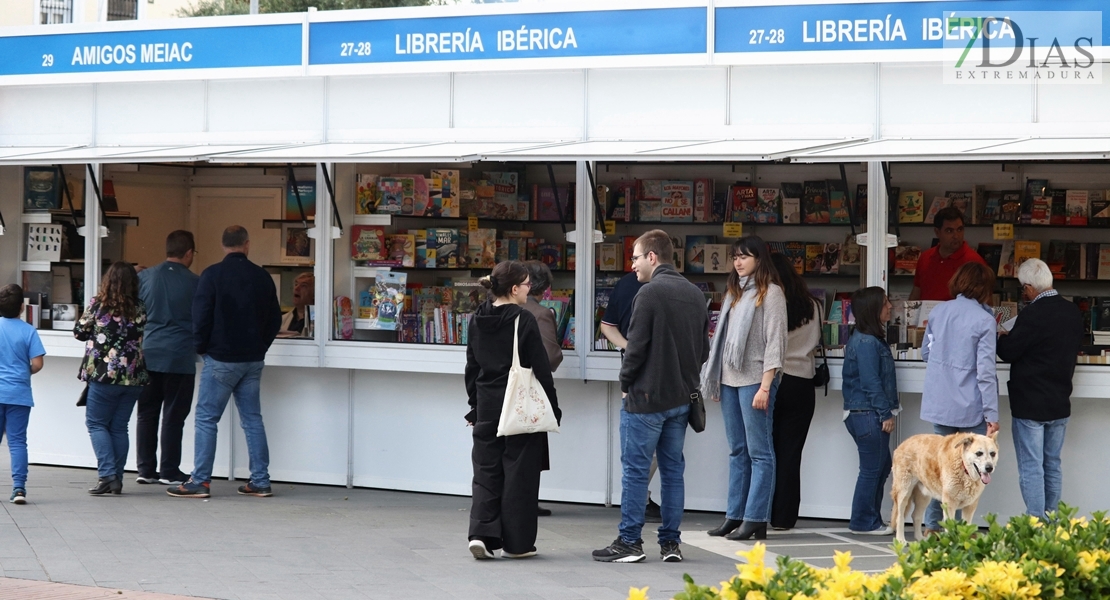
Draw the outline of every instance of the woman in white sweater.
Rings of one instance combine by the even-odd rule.
[[[765,539],[775,482],[775,460],[772,436],[773,415],[776,390],[786,348],[787,328],[786,301],[766,243],[758,236],[744,236],[732,245],[733,270],[729,275],[722,312],[701,377],[702,390],[707,398],[721,402],[722,414],[730,449],[728,502],[725,521],[708,534],[734,540]]]
[[[772,260],[784,292],[787,309],[787,338],[782,377],[776,394],[773,419],[773,434],[776,470],[775,487],[770,522],[773,529],[786,530],[795,526],[798,517],[800,501],[800,468],[803,449],[815,409],[815,352],[821,338],[819,305],[809,291],[806,283],[795,270],[790,259],[781,254],[773,254]]]

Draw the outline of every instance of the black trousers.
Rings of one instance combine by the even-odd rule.
[[[159,477],[172,480],[184,480],[188,477],[180,471],[182,435],[185,421],[191,410],[196,374],[165,373],[149,371],[150,382],[144,389],[138,401],[138,417],[136,437],[137,464],[139,476],[153,478]],[[159,419],[161,415],[161,459],[159,464],[157,453],[159,446]]]
[[[541,469],[547,454],[546,433],[530,434],[501,437],[496,437],[497,421],[479,421],[474,425],[472,458],[473,468],[472,499],[468,540],[481,539],[490,551],[501,548],[510,553],[523,553],[534,549],[537,533],[537,508]]]
[[[771,526],[792,529],[797,522],[801,497],[800,484],[800,468],[803,450],[815,409],[815,389],[811,380],[783,374],[776,396],[773,418],[773,441],[776,463],[776,479],[772,507]]]

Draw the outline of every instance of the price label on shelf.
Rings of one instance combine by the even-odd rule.
[[[727,222],[723,224],[723,237],[728,238],[739,238],[743,236],[743,224],[740,223]]]
[[[1014,240],[1014,228],[1013,224],[1007,223],[995,223],[993,226],[993,240]]]
[[[604,225],[605,235],[616,235],[616,220],[605,220]]]
[[[479,229],[478,221],[478,217],[472,215],[468,217],[468,230],[473,231]]]

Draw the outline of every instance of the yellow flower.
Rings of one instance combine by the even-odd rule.
[[[766,551],[766,545],[761,543],[756,543],[750,551],[741,551],[736,553],[747,560],[749,564],[743,565],[737,564],[740,579],[764,586],[769,582],[774,570],[764,566],[764,558]]]
[[[630,587],[629,591],[628,600],[649,600],[647,593],[649,587],[645,586],[646,587],[640,588]]]
[[[752,590],[753,591],[748,591],[745,597],[745,600],[767,600],[766,596],[762,591]]]
[[[1035,516],[1031,516],[1029,517],[1031,525],[1035,528],[1043,527],[1043,524],[1039,518]]]
[[[1076,526],[1085,527],[1089,526],[1086,517],[1079,517],[1077,518],[1070,518],[1070,522],[1073,527]]]
[[[1091,574],[1098,567],[1098,557],[1086,550],[1084,550],[1077,553],[1079,571],[1082,576],[1089,579]]]
[[[1070,539],[1070,535],[1067,530],[1064,529],[1058,525],[1057,529],[1056,534],[1059,539],[1066,541]]]
[[[724,600],[739,600],[739,596],[737,592],[730,587],[726,586],[724,581],[722,583],[722,587],[720,593],[720,597]]]
[[[974,589],[966,574],[956,569],[942,569],[920,578],[913,582],[908,589],[912,597],[928,598],[932,600],[956,600],[970,597]]]
[[[1038,598],[1040,593],[1040,585],[1036,583],[1028,583],[1021,568],[1018,564],[1011,562],[984,561],[971,579],[972,583],[987,597],[1012,598]]]
[[[850,563],[852,559],[850,551],[846,552],[842,552],[838,550],[834,550],[834,562],[838,571],[843,572],[850,570]]]

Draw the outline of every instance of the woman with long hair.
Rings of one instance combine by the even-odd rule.
[[[98,484],[89,490],[91,495],[121,494],[124,468],[129,448],[128,425],[134,407],[148,378],[142,351],[143,334],[146,321],[145,307],[139,298],[138,276],[130,263],[116,261],[102,278],[98,292],[75,326],[74,337],[86,343],[85,355],[79,371],[79,379],[88,383],[86,424],[98,465]]]
[[[980,263],[966,263],[959,268],[947,284],[954,299],[938,304],[929,315],[921,356],[926,363],[925,382],[919,418],[933,424],[934,433],[941,435],[967,432],[988,435],[999,430],[998,389],[996,370],[997,322],[989,305],[995,286],[995,271]],[[925,535],[939,531],[942,514],[940,503],[934,499],[928,506],[925,516]]]
[[[856,325],[846,345],[842,372],[845,426],[857,445],[859,457],[859,472],[854,492],[849,529],[852,533],[864,535],[890,535],[894,532],[881,518],[881,507],[885,482],[891,470],[890,436],[895,424],[894,417],[899,411],[894,359],[885,338],[892,305],[881,287],[868,287],[855,292],[850,299]]]
[[[784,530],[793,528],[797,522],[800,502],[800,470],[802,454],[815,409],[815,389],[814,384],[816,347],[821,343],[820,306],[811,294],[805,281],[795,270],[791,260],[783,254],[775,253],[771,257],[785,296],[787,311],[787,338],[782,375],[774,402],[773,435],[776,470],[775,485],[770,522],[773,529]]]
[[[528,269],[520,261],[507,261],[498,264],[480,283],[489,290],[489,297],[477,310],[470,323],[465,378],[470,411],[464,418],[473,428],[473,476],[468,549],[476,559],[494,559],[493,550],[501,549],[505,558],[524,558],[536,555],[537,517],[540,474],[546,458],[546,432],[498,437],[497,432],[510,370],[513,362],[514,331],[518,331],[519,360],[522,367],[531,369],[546,393],[557,420],[562,421],[548,358],[535,316],[523,308],[528,299],[530,282]]]
[[[728,500],[725,520],[720,526],[708,532],[712,536],[725,536],[730,540],[765,539],[775,482],[775,459],[772,435],[775,397],[786,348],[787,328],[787,309],[785,297],[765,242],[757,236],[745,236],[734,242],[731,249],[733,268],[729,275],[720,318],[701,377],[702,390],[707,398],[720,402],[728,442],[730,447]]]

